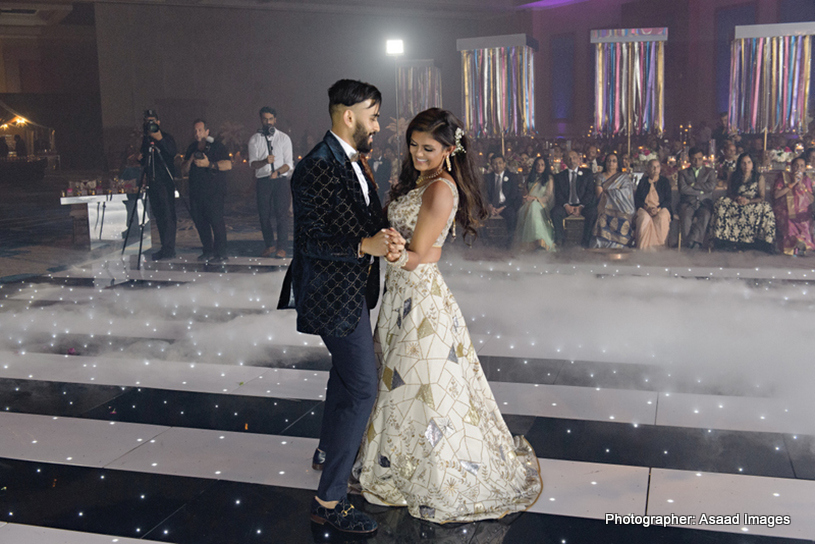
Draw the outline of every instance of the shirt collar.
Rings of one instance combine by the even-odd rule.
[[[329,131],[339,142],[343,150],[349,158],[354,154],[359,152],[358,151],[332,131]]]

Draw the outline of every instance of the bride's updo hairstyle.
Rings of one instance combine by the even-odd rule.
[[[452,170],[450,174],[458,186],[459,202],[456,219],[462,228],[466,240],[467,235],[477,236],[477,229],[488,215],[481,191],[481,181],[477,171],[469,137],[463,133],[462,124],[451,112],[437,108],[430,108],[418,114],[410,123],[406,132],[406,144],[409,150],[404,157],[398,183],[390,192],[390,200],[393,201],[409,192],[415,188],[419,173],[414,167],[409,147],[413,132],[425,132],[429,134],[445,148],[456,147],[456,131],[461,128],[460,145],[463,150],[459,150],[450,156]],[[442,166],[446,172],[446,162],[443,161]]]

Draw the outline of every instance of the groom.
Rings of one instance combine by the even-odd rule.
[[[376,87],[359,81],[339,80],[329,90],[329,110],[333,126],[323,139],[296,167],[291,181],[294,217],[294,256],[286,278],[291,281],[299,333],[319,334],[332,356],[319,448],[315,455],[315,465],[324,464],[319,486],[311,507],[311,519],[320,524],[328,524],[340,531],[354,533],[373,533],[378,528],[375,521],[352,506],[347,497],[347,484],[377,393],[378,377],[369,312],[376,304],[379,294],[379,256],[395,261],[404,249],[404,240],[394,229],[389,229],[364,154],[370,152],[374,133],[379,131],[380,92]],[[285,279],[281,302],[289,300]]]

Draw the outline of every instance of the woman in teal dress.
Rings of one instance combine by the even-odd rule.
[[[527,193],[518,214],[518,221],[515,232],[513,245],[520,250],[530,251],[536,249],[554,251],[553,226],[550,216],[553,199],[553,180],[551,168],[547,160],[543,157],[537,157],[533,163],[526,185]]]

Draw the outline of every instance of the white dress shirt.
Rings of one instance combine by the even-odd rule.
[[[370,205],[370,200],[368,184],[358,161],[352,161],[352,166],[355,172],[365,199],[366,205]],[[354,154],[358,153],[356,149],[355,149],[332,131],[330,132],[338,141],[349,158]]]
[[[275,157],[274,163],[266,165],[254,171],[256,178],[260,178],[271,177],[272,171],[281,168],[284,164],[289,166],[289,170],[286,173],[280,174],[280,177],[286,177],[291,175],[293,171],[293,155],[291,139],[288,135],[277,129],[273,136],[269,137],[259,133],[253,134],[249,141],[248,146],[249,163],[265,160],[269,153],[269,149],[267,145],[267,141],[272,145],[272,153]]]

